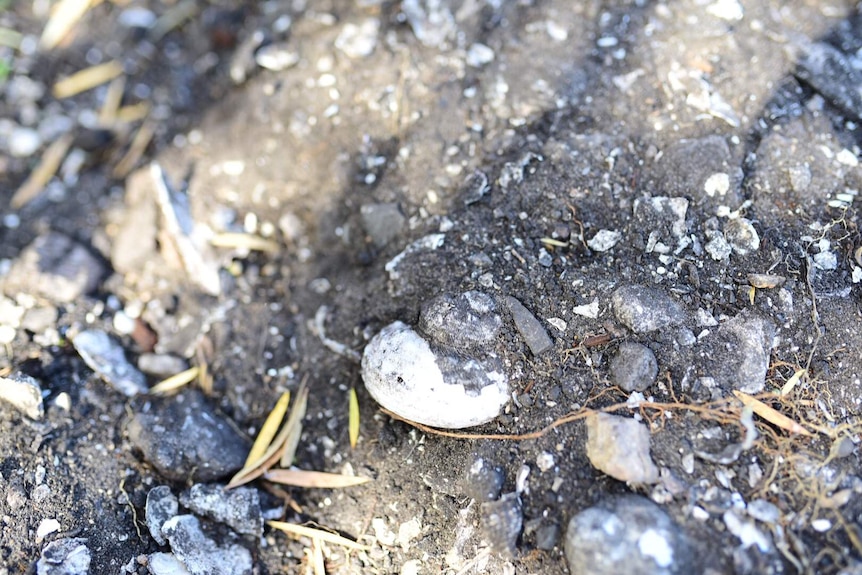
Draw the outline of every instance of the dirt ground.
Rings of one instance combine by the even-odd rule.
[[[22,33],[16,49],[3,47],[4,79],[0,80],[0,281],[4,282],[0,324],[13,330],[0,354],[0,375],[23,372],[41,382],[45,416],[36,419],[0,402],[0,574],[33,573],[46,544],[59,538],[86,538],[91,573],[147,573],[146,557],[162,549],[145,528],[146,494],[160,484],[180,492],[196,481],[166,478],[128,436],[129,421],[163,399],[123,396],[89,369],[70,341],[87,327],[111,333],[134,364],[149,350],[206,365],[214,380],[206,402],[251,442],[281,393],[309,383],[308,411],[294,463],[298,468],[369,476],[373,482],[341,490],[282,488],[253,482],[274,519],[326,527],[371,547],[363,552],[325,547],[326,573],[570,573],[564,550],[570,518],[617,495],[637,493],[661,505],[692,544],[693,558],[650,573],[859,573],[862,568],[862,477],[859,450],[862,402],[862,236],[859,229],[862,13],[852,2],[697,0],[654,2],[438,0],[103,3],[91,7],[56,48],[36,49],[50,11],[39,2],[4,5],[0,27]],[[358,353],[383,326],[397,320],[416,326],[421,307],[435,296],[478,290],[495,297],[505,323],[496,348],[508,373],[512,396],[499,418],[454,437],[420,429],[382,413],[361,383],[359,362],[332,341]],[[240,232],[269,240],[264,250],[216,246],[205,263],[221,271],[213,294],[169,247],[155,201],[151,162],[160,164],[174,187],[187,186],[192,219],[216,232]],[[603,409],[646,422],[660,482],[629,485],[594,468],[587,455],[584,413]],[[105,268],[91,290],[69,302],[49,288],[36,294],[9,280],[28,245],[53,230],[76,240]],[[115,60],[122,64],[122,106],[149,105],[144,117],[95,122],[110,95],[109,83],[66,98],[51,91],[58,80],[86,67]],[[267,528],[262,538],[244,539],[258,574],[312,573],[308,542]],[[522,525],[513,541],[482,517],[471,470],[479,459],[499,472],[501,493],[518,493]],[[628,324],[613,298],[624,286],[648,286],[678,311],[654,329]],[[638,395],[622,390],[610,370],[623,342],[641,343],[657,358],[658,378]],[[16,195],[54,140],[73,134],[61,172],[21,206]],[[503,305],[506,295],[516,297],[550,334],[554,347],[535,356]],[[807,430],[796,434],[755,412],[756,441],[746,444],[748,416],[733,392],[755,395]],[[11,126],[38,127],[41,143],[31,153],[10,150]],[[362,424],[356,448],[348,442],[348,392],[357,390]],[[152,129],[152,140],[132,167],[123,163],[138,134]],[[780,512],[769,522],[744,509],[762,499]],[[283,70],[261,68],[263,50],[282,56]],[[12,321],[10,309],[49,317],[41,322]],[[61,528],[44,536],[36,532],[45,519],[57,519]],[[119,317],[137,319],[138,331],[123,331]],[[29,94],[18,79],[28,78],[44,88]],[[174,27],[164,23],[183,10],[189,11]],[[728,519],[738,509],[744,530]]]

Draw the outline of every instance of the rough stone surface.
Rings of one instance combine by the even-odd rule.
[[[247,487],[240,487],[227,491],[223,485],[213,484],[197,484],[181,494],[180,499],[181,504],[196,514],[227,525],[237,533],[259,537],[263,534],[263,521],[258,493],[255,489]]]
[[[38,380],[25,374],[15,374],[9,377],[0,377],[0,400],[6,401],[14,406],[28,417],[35,420],[41,419],[44,415],[44,410],[41,386]]]
[[[91,292],[98,286],[105,273],[105,266],[82,245],[65,235],[55,232],[51,232],[38,237],[23,251],[10,270],[2,285],[4,292],[11,297],[15,294],[22,293],[43,297],[55,303],[70,303]]]
[[[53,541],[45,546],[36,565],[36,575],[88,575],[91,561],[91,552],[87,546],[88,540],[84,538],[67,538]]]
[[[613,382],[627,392],[638,391],[644,391],[655,382],[658,369],[657,361],[651,349],[641,344],[630,342],[625,342],[620,345],[616,355],[612,360],[610,366],[610,372]]]
[[[480,359],[467,358],[432,344],[403,322],[394,322],[381,330],[366,346],[362,359],[362,377],[368,391],[382,406],[407,419],[428,425],[446,428],[463,428],[487,422],[496,417],[508,399],[508,380],[498,357],[489,354]]]
[[[621,573],[632,575],[680,575],[699,572],[697,562],[688,539],[682,531],[662,509],[650,501],[640,496],[627,495],[612,499],[580,512],[569,521],[565,539],[565,554],[572,575],[617,575]]]
[[[217,480],[241,468],[247,455],[249,446],[218,413],[214,412],[201,393],[195,390],[189,390],[170,398],[153,400],[134,416],[128,427],[129,438],[135,446],[143,452],[144,458],[158,469],[165,477],[180,481],[194,480],[205,481]]]
[[[145,376],[126,359],[123,347],[106,333],[98,330],[86,330],[76,335],[73,339],[73,344],[78,352],[90,368],[94,370],[100,377],[126,396],[132,396],[142,393],[146,393],[148,389]]]
[[[724,234],[725,238],[735,253],[742,256],[747,255],[758,250],[760,246],[760,239],[758,234],[751,221],[745,218],[735,218],[728,221],[724,227]]]
[[[656,483],[659,478],[658,470],[650,456],[650,435],[646,425],[630,418],[601,413],[593,413],[586,418],[587,431],[588,435],[586,448],[588,457],[592,465],[601,471],[621,481],[635,483]]]
[[[163,526],[163,532],[169,541],[173,553],[185,566],[192,575],[250,575],[253,567],[251,553],[244,547],[235,543],[226,543],[220,544],[208,537],[202,530],[198,519],[191,515],[177,515]]]
[[[682,307],[668,295],[656,288],[637,285],[627,285],[619,288],[613,293],[612,300],[613,309],[617,319],[627,327],[636,333],[647,333],[681,323],[686,318]]]
[[[775,332],[775,325],[769,320],[756,314],[744,312],[720,325],[714,337],[705,342],[709,350],[706,359],[709,373],[720,387],[726,390],[737,389],[747,393],[758,393],[764,389]]]
[[[400,234],[405,224],[406,220],[397,203],[384,203],[382,204],[365,204],[360,209],[360,216],[362,225],[365,232],[369,237],[372,244],[379,249],[384,247],[394,238]]]
[[[179,506],[177,498],[171,491],[169,486],[162,485],[154,488],[149,491],[146,499],[145,516],[146,523],[151,535],[159,545],[164,545],[168,542],[162,533],[162,527],[166,521],[178,514],[179,510]]]
[[[517,540],[523,526],[523,514],[520,496],[516,493],[506,493],[499,500],[481,503],[480,508],[480,519],[485,537],[495,552],[511,557],[515,554]]]
[[[697,202],[709,205],[725,204],[735,208],[739,202],[739,190],[743,177],[738,158],[734,158],[726,138],[720,135],[710,135],[700,138],[689,138],[680,140],[664,148],[661,156],[653,165],[657,179],[666,193],[675,195],[694,197]],[[728,189],[722,193],[710,193],[707,183],[715,173],[728,174]]]
[[[491,464],[482,458],[477,458],[469,468],[466,474],[464,489],[465,494],[480,502],[492,501],[499,498],[505,478],[503,471],[500,467]]]
[[[496,309],[496,305],[492,297],[484,293],[476,291],[468,291],[456,296],[442,295],[433,299],[423,306],[419,318],[418,329],[436,343],[462,351],[492,346],[502,327],[502,320]]]
[[[553,342],[545,329],[536,317],[514,297],[508,296],[506,299],[506,304],[512,315],[513,320],[518,331],[524,339],[534,356],[537,356],[553,347]]]

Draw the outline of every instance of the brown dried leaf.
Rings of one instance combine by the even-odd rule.
[[[268,521],[267,524],[272,527],[280,530],[291,536],[298,537],[306,537],[356,550],[366,551],[371,550],[369,546],[362,545],[339,535],[327,531],[289,523],[277,521]]]
[[[733,393],[744,405],[751,407],[755,414],[769,422],[787,431],[807,436],[814,435],[798,423],[766,404],[752,396],[738,390],[734,390]]]

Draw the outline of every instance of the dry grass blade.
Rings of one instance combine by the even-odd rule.
[[[150,393],[154,395],[165,395],[177,390],[191,382],[199,375],[200,371],[199,367],[193,367],[184,371],[167,378],[156,384],[150,389]]]
[[[92,3],[88,0],[61,0],[54,10],[49,20],[46,25],[40,40],[40,48],[43,50],[49,50],[57,46],[66,36],[87,11]]]
[[[116,113],[116,121],[124,123],[132,123],[146,118],[151,109],[151,104],[148,102],[139,102],[139,103],[123,106],[118,109]]]
[[[108,62],[87,68],[79,71],[74,74],[55,83],[52,92],[55,98],[60,99],[67,98],[88,90],[115,79],[123,73],[122,65],[116,59]]]
[[[150,38],[153,42],[157,42],[165,35],[192,18],[197,13],[199,9],[195,0],[183,0],[169,9],[158,19],[153,27],[150,31]]]
[[[336,534],[327,531],[289,523],[277,521],[267,521],[268,525],[289,535],[296,537],[306,537],[352,549],[364,551],[370,550],[369,546],[362,545],[356,542]]]
[[[117,117],[117,112],[120,107],[125,88],[126,80],[125,76],[119,76],[110,83],[102,106],[99,113],[99,123],[101,126],[108,127],[112,126]]]
[[[244,249],[252,251],[260,251],[269,253],[273,253],[279,251],[279,245],[275,242],[253,234],[224,232],[215,235],[210,241],[211,245],[223,248]]]
[[[290,412],[285,427],[287,434],[285,441],[285,447],[282,453],[280,463],[281,467],[289,467],[293,460],[301,436],[302,428],[302,420],[305,416],[307,408],[308,390],[306,386],[302,385],[297,394],[297,400]]]
[[[137,164],[143,155],[154,134],[154,126],[148,121],[143,124],[138,130],[134,137],[127,153],[114,168],[112,172],[113,176],[118,178],[122,178],[128,175]]]
[[[361,477],[322,472],[300,470],[298,469],[278,469],[271,470],[264,474],[264,478],[271,482],[303,488],[342,488],[360,485],[372,480],[367,477]]]
[[[278,400],[275,406],[266,419],[249,453],[246,461],[244,467],[247,467],[263,456],[267,449],[271,444],[284,418],[290,399],[290,391],[285,391]]]
[[[734,390],[733,393],[744,405],[751,407],[755,414],[769,422],[787,431],[807,436],[814,435],[798,423],[766,404],[752,396],[738,390]]]
[[[312,539],[311,550],[311,558],[314,575],[325,575],[325,567],[322,547],[318,539]]]
[[[226,488],[233,488],[247,483],[259,477],[276,464],[288,448],[287,442],[295,426],[291,428],[291,421],[301,401],[303,405],[303,415],[305,410],[304,405],[308,395],[308,391],[304,379],[297,394],[297,400],[287,421],[262,456],[236,473],[230,481]],[[298,442],[298,436],[295,441]]]
[[[351,448],[355,448],[358,441],[360,426],[360,414],[357,394],[355,388],[351,388],[349,394],[349,425],[348,429],[349,433],[349,440]]]
[[[795,387],[799,382],[803,376],[807,374],[807,370],[803,368],[796,371],[788,380],[784,385],[781,390],[780,395],[784,397],[790,394]]]
[[[18,209],[30,202],[38,195],[57,172],[73,141],[73,135],[67,134],[58,139],[49,146],[43,154],[39,163],[27,179],[15,193],[10,204],[13,209]]]

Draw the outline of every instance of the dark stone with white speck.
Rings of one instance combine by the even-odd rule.
[[[617,575],[621,573],[628,575],[680,575],[700,572],[692,547],[685,534],[663,510],[651,501],[640,496],[628,495],[612,499],[578,513],[569,521],[564,544],[566,558],[572,575]]]
[[[263,534],[263,521],[259,498],[257,490],[247,487],[240,487],[227,491],[222,485],[214,484],[197,484],[181,494],[180,499],[182,505],[200,516],[204,516],[217,522],[226,524],[237,533],[259,537]]]
[[[524,339],[535,357],[553,347],[553,342],[542,325],[536,317],[514,297],[508,296],[505,301],[512,315],[513,320],[517,329]]]
[[[251,575],[253,566],[251,553],[241,545],[228,541],[220,544],[206,535],[201,528],[199,519],[192,515],[179,515],[169,520],[163,527],[163,532],[169,541],[173,553],[185,566],[192,575]]]
[[[167,478],[180,481],[194,480],[203,481],[214,481],[240,469],[244,463],[249,448],[247,442],[230,426],[226,420],[212,409],[198,390],[188,390],[170,398],[154,399],[140,412],[135,415],[128,427],[129,438],[135,446],[143,452],[144,458],[154,466]]]
[[[465,479],[465,484],[464,488],[465,494],[480,502],[484,502],[493,501],[499,498],[503,485],[505,477],[502,469],[498,466],[492,465],[482,458],[478,458],[473,463],[468,470]]]
[[[147,495],[145,513],[146,523],[152,537],[160,545],[164,545],[168,542],[162,533],[162,527],[166,521],[178,514],[179,508],[179,504],[177,498],[173,494],[168,486],[162,485],[154,488],[149,491]]]
[[[764,389],[775,332],[775,326],[772,321],[753,313],[743,312],[721,325],[715,334],[706,339],[703,343],[707,348],[705,359],[707,366],[707,373],[712,376],[720,387],[726,390],[737,389],[750,394],[758,393]]]
[[[551,522],[549,523],[544,523],[537,528],[535,538],[537,548],[546,551],[552,550],[559,543],[561,530],[559,525],[555,522]]]
[[[627,392],[638,391],[644,391],[655,382],[658,370],[655,356],[649,348],[641,344],[632,342],[623,342],[619,347],[617,354],[612,360],[610,366],[610,374],[614,383]]]
[[[517,493],[509,493],[502,496],[499,500],[482,503],[480,507],[480,518],[485,538],[495,552],[509,557],[513,557],[517,548],[517,541],[523,526],[523,515],[520,497]]]
[[[685,318],[685,313],[682,307],[673,299],[662,291],[656,288],[638,285],[627,285],[619,288],[612,294],[612,306],[617,319],[627,327],[636,333],[647,333],[682,323]]]
[[[484,293],[476,291],[468,291],[456,296],[442,295],[433,299],[423,306],[420,315],[418,329],[436,343],[459,350],[487,347],[493,344],[500,332],[502,325],[502,319],[496,311],[496,305],[492,297]]]

